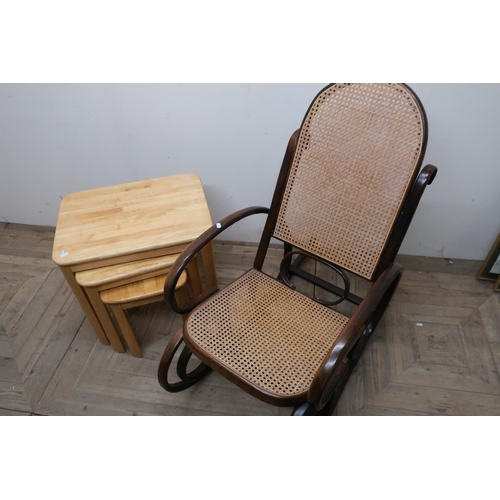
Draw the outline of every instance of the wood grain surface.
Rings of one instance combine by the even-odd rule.
[[[211,373],[197,385],[181,393],[168,394],[157,384],[156,373],[161,355],[171,336],[182,322],[162,301],[131,310],[130,323],[143,352],[143,358],[118,353],[100,343],[60,271],[51,259],[54,229],[3,223],[0,227],[0,415],[288,415],[291,409],[273,407],[256,400],[215,373]],[[335,411],[338,415],[500,415],[500,294],[494,293],[489,282],[479,281],[474,277],[481,263],[476,262],[401,256],[397,258],[406,268],[401,283],[388,310],[370,341],[350,379]],[[219,287],[225,286],[251,266],[257,248],[252,245],[217,241],[213,246]],[[281,248],[271,247],[267,256],[263,271],[276,274],[282,255]],[[308,269],[325,278],[328,269],[312,264]],[[353,282],[353,290],[361,295],[365,290],[363,282]],[[309,284],[300,289],[319,296],[323,293]]]
[[[55,236],[52,258],[59,266],[67,266],[108,259],[189,243],[209,227],[212,223],[200,179],[193,173],[148,180],[78,192],[68,195],[61,201]]]

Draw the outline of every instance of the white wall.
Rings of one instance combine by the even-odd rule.
[[[401,252],[414,255],[437,256],[456,258],[483,259],[486,255],[500,231],[500,84],[410,84],[420,97],[426,110],[429,124],[429,141],[424,162],[435,164],[439,170],[435,182],[428,187],[401,248]]]
[[[311,100],[325,84],[139,84],[53,84],[27,85],[1,84],[0,92],[0,220],[28,224],[55,225],[60,199],[68,193],[103,186],[193,171],[202,179],[213,218],[217,220],[237,209],[252,205],[269,205],[288,138],[299,125]],[[498,186],[500,179],[500,85],[462,84],[410,84],[421,98],[428,115],[430,132],[425,162],[437,165],[440,173],[426,192],[401,250],[406,254],[482,259],[500,230]],[[227,235],[231,240],[258,241],[264,218],[259,216],[240,225]]]

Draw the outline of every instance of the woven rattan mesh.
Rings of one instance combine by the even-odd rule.
[[[268,393],[281,397],[298,395],[307,391],[319,366],[347,322],[348,318],[287,287],[266,275],[255,270],[251,270],[193,311],[187,322],[185,333],[197,347],[232,372]]]
[[[366,278],[371,279],[412,179],[422,146],[422,118],[413,98],[404,87],[396,84],[336,84],[325,89],[315,100],[304,120],[275,230],[275,236],[311,253],[318,255]]]

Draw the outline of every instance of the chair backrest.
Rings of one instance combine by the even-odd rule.
[[[289,173],[274,231],[275,237],[322,258],[367,279],[372,279],[422,162],[427,140],[427,122],[422,105],[411,89],[403,84],[332,84],[323,89],[313,101],[302,123],[294,158]]]

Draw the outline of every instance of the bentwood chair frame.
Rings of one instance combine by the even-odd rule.
[[[165,284],[165,299],[176,312],[189,315],[183,326],[174,334],[163,355],[158,372],[159,385],[171,393],[189,388],[213,369],[255,397],[276,406],[294,406],[293,415],[331,414],[353,369],[389,303],[403,273],[403,267],[394,261],[426,186],[432,182],[437,172],[436,166],[427,165],[420,171],[427,144],[427,119],[421,103],[413,91],[405,84],[331,84],[323,89],[312,102],[300,128],[289,140],[270,208],[252,207],[235,212],[210,228],[184,250],[172,268]],[[227,296],[253,278],[260,282],[259,287],[279,288],[269,302],[290,296],[291,306],[313,308],[321,314],[332,314],[332,307],[344,299],[358,306],[350,318],[329,317],[336,332],[309,368],[312,372],[300,392],[281,393],[246,376],[204,346],[204,324],[212,323],[209,313],[218,309],[213,304],[229,300]],[[174,295],[176,282],[192,258],[209,242],[233,224],[253,214],[268,214],[252,269],[237,281],[230,291],[211,288],[189,302],[179,306]],[[284,255],[279,276],[275,280],[262,273],[262,267],[272,236],[284,242]],[[344,281],[344,290],[301,269],[303,259],[314,259],[337,271]],[[288,280],[294,274],[339,297],[336,301],[304,298]],[[373,283],[364,299],[350,292],[346,270]],[[317,222],[318,214],[331,198],[332,189],[341,204],[328,211],[329,220]],[[306,200],[294,200],[294,189],[302,193],[312,177],[319,177],[319,183]],[[168,382],[168,371],[183,340],[185,345],[177,361],[178,383]],[[235,345],[235,349],[245,365],[255,362],[251,354],[253,347]],[[366,219],[362,221],[365,195],[375,200]],[[188,363],[193,353],[202,363],[188,373]],[[317,224],[324,238],[309,235],[307,228]],[[339,238],[351,249],[344,255],[338,243]],[[379,193],[366,194],[370,188],[367,179],[379,189]],[[351,219],[354,227],[352,234],[343,232]],[[318,169],[309,176],[307,160]],[[350,187],[350,179],[357,176],[357,186]],[[241,343],[259,343],[259,336]],[[369,141],[369,149],[365,149],[360,137]],[[298,219],[309,209],[304,222]],[[323,186],[327,189],[324,198],[320,197]],[[272,360],[271,364],[280,364],[283,360]],[[280,334],[279,326],[271,336]],[[351,117],[341,122],[343,114]],[[392,208],[384,215],[388,204]],[[202,330],[201,336],[192,332]]]

